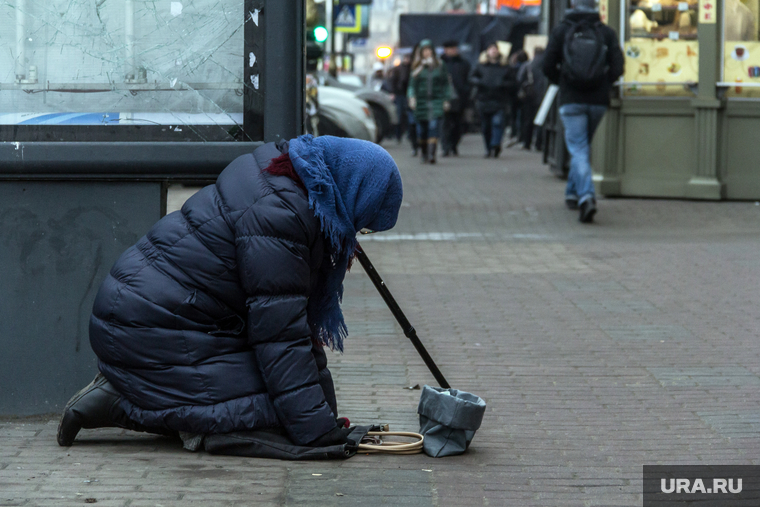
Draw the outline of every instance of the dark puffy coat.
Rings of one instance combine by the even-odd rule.
[[[309,206],[306,194],[287,176],[274,176],[261,171],[281,152],[271,143],[233,161],[215,182],[190,198],[180,211],[165,216],[116,262],[96,297],[90,324],[90,340],[102,373],[124,396],[123,405],[132,419],[144,425],[207,434],[283,425],[295,444],[307,444],[335,427],[336,412],[334,390],[323,349],[313,344],[305,307],[325,253],[320,225]]]
[[[433,67],[421,66],[412,72],[408,90],[408,97],[416,99],[416,106],[413,113],[417,122],[443,118],[444,110],[443,104],[450,99],[450,92],[449,77],[445,64],[441,63]]]
[[[561,65],[563,60],[564,46],[566,35],[573,25],[581,21],[600,22],[599,12],[571,11],[551,33],[544,55],[543,70],[549,81],[559,85],[559,105],[574,103],[609,106],[612,84],[623,74],[624,64],[624,57],[618,41],[617,34],[609,27],[605,25],[601,26],[608,49],[607,57],[608,71],[608,78],[600,87],[590,90],[580,90],[569,85],[566,81],[561,71]]]
[[[493,113],[506,108],[509,101],[510,93],[514,93],[517,88],[516,73],[512,67],[498,63],[487,63],[480,63],[474,68],[470,77],[470,81],[476,88],[476,100],[478,108],[481,113]]]

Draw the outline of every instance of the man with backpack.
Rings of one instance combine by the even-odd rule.
[[[572,0],[572,9],[552,32],[544,56],[544,73],[550,81],[559,84],[559,111],[564,127],[566,144],[571,157],[571,166],[564,200],[570,209],[580,209],[580,222],[591,223],[597,210],[590,161],[590,145],[595,131],[609,106],[613,84],[623,73],[624,58],[615,32],[601,22],[594,0]]]

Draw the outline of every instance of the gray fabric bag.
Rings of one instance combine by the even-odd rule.
[[[431,457],[441,457],[462,454],[468,447],[476,431],[480,427],[486,407],[485,401],[476,395],[453,389],[444,389],[425,385],[421,394],[418,410],[420,417],[421,433],[424,437],[423,451]]]

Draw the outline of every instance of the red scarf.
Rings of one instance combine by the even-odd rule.
[[[300,188],[306,192],[306,188],[301,179],[296,172],[292,164],[288,153],[284,153],[271,161],[269,166],[262,170],[266,173],[277,176],[286,176],[293,180],[297,185]]]

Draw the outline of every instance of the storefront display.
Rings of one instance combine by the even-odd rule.
[[[730,98],[760,98],[760,42],[758,42],[758,16],[760,4],[760,0],[749,0],[745,2],[738,0],[724,0],[724,11],[723,86],[727,88],[726,96]]]
[[[612,103],[594,140],[593,163],[598,172],[595,182],[600,193],[606,196],[640,196],[718,200],[723,199],[760,199],[760,173],[752,161],[760,141],[760,0],[689,0],[685,2],[670,0],[624,0],[610,5],[609,26],[620,28],[626,66],[620,95]]]
[[[693,95],[692,87],[698,82],[699,50],[697,39],[697,14],[699,10],[696,2],[665,0],[634,0],[626,4],[627,19],[626,38],[624,49],[626,62],[624,75],[623,94],[629,96],[642,95],[665,96],[684,96]]]

